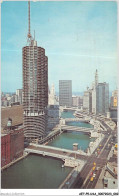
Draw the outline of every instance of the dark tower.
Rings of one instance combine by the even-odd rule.
[[[29,17],[28,24],[29,28],[27,38],[27,46],[23,47],[22,51],[23,77],[23,102],[24,118],[23,116],[24,132],[25,138],[30,141],[42,139],[45,135],[46,131],[47,120],[46,119],[47,114],[48,96],[48,59],[46,55],[45,57],[45,49],[37,46],[37,40],[36,42],[34,37],[33,39],[30,32],[30,2],[28,2],[28,19]]]

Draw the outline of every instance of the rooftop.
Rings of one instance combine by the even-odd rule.
[[[21,105],[17,106],[15,106],[3,108],[1,110],[1,126],[2,130],[4,129],[7,124],[8,120],[8,118],[11,118],[12,120],[12,126],[16,126],[22,124],[23,124],[23,106]]]

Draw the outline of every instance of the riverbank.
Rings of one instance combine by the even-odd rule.
[[[23,159],[29,155],[29,153],[25,153],[24,155],[13,161],[6,165],[1,168],[1,172],[2,171],[8,168],[19,161]]]

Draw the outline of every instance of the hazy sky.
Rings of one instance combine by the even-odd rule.
[[[94,74],[96,69],[98,69],[99,75],[99,82],[108,82],[112,92],[117,86],[117,2],[94,2],[72,1],[68,2],[64,1],[65,2],[31,2],[31,33],[34,34],[34,28],[36,33],[36,38],[38,45],[44,48],[48,57],[48,75],[49,85],[54,84],[57,92],[58,88],[59,80],[69,79],[72,80],[73,91],[84,91],[86,87],[91,85],[94,80]],[[28,23],[28,2],[3,2],[1,5],[1,39],[2,43],[1,48],[2,49],[1,56],[1,81],[2,91],[14,91],[19,88],[22,88],[22,47],[26,45],[27,41]]]

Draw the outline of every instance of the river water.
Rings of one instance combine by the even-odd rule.
[[[18,162],[2,172],[1,177],[1,188],[8,189],[43,189],[58,188],[62,182],[66,177],[72,169],[73,168],[66,167],[62,168],[63,161],[54,159],[48,157],[44,157],[35,155],[29,155],[28,157]]]
[[[48,145],[52,146],[66,149],[73,150],[73,143],[78,143],[78,149],[86,150],[88,147],[90,142],[95,140],[94,139],[94,138],[89,139],[89,135],[83,134],[85,133],[78,132],[72,131],[74,132],[70,132],[64,133],[56,137],[55,140],[52,141],[48,143]],[[81,122],[67,122],[67,125],[72,126],[85,127],[90,128],[94,127],[90,124]],[[73,112],[62,112],[61,117],[64,118],[75,118],[73,114]]]
[[[57,160],[52,158],[35,155],[31,154],[33,155],[30,155],[26,158],[18,162],[2,172],[1,177],[1,188],[8,189],[46,189],[50,188],[55,189],[53,188],[58,188],[62,182],[70,172],[73,168],[65,167],[63,168],[61,167],[63,163],[61,160]],[[89,136],[82,133],[72,132],[68,133],[64,133],[57,137],[56,138],[52,143],[48,144],[49,145],[55,146],[68,149],[72,149],[73,142],[74,143],[79,143],[79,148],[83,149],[84,150],[88,147],[90,140]],[[68,124],[76,126],[82,126],[91,127],[91,125],[89,124],[77,122],[68,123]],[[62,117],[66,118],[70,118],[74,117],[72,112],[64,112],[63,114],[62,112]]]

